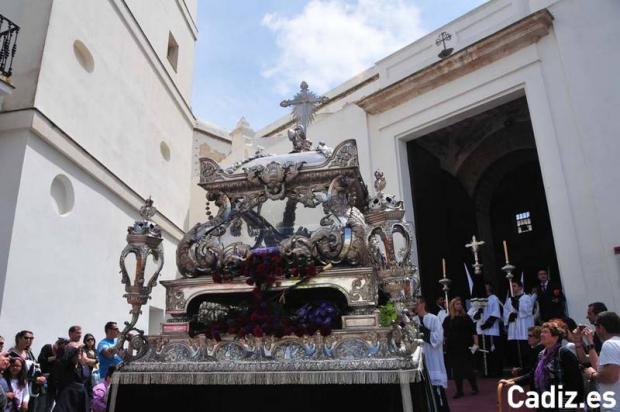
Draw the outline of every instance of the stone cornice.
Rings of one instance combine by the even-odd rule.
[[[553,22],[553,17],[547,9],[543,9],[526,17],[479,41],[470,45],[448,57],[418,71],[358,101],[357,104],[370,114],[380,114],[409,100],[492,63],[523,48],[535,43],[550,32]]]

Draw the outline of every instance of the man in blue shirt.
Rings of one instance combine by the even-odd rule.
[[[119,329],[116,322],[107,322],[104,329],[105,329],[106,338],[101,340],[97,346],[97,355],[100,365],[99,370],[100,376],[106,376],[107,370],[110,365],[118,366],[122,362],[122,358],[119,355],[119,349],[115,348],[116,342],[119,335]]]

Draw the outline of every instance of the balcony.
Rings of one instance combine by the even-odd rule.
[[[4,78],[6,80],[11,77],[13,60],[17,49],[16,42],[18,33],[20,28],[7,18],[0,14],[0,78]]]

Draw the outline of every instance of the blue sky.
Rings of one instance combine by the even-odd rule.
[[[279,101],[294,96],[301,80],[306,80],[315,93],[323,93],[370,67],[378,60],[484,3],[485,0],[205,0],[199,0],[198,18],[199,36],[196,46],[192,106],[197,118],[230,130],[243,115],[256,131],[288,113],[288,109],[280,108]]]

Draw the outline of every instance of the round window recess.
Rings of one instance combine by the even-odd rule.
[[[84,43],[77,39],[73,44],[73,48],[75,56],[79,63],[87,72],[91,73],[94,69],[94,61],[93,57],[91,53]]]
[[[166,143],[163,141],[161,141],[160,146],[160,151],[163,158],[167,161],[169,161],[171,156],[171,153],[170,148],[167,143]]]
[[[70,180],[64,175],[57,175],[53,180],[51,185],[50,192],[56,212],[61,216],[64,216],[71,212],[74,206],[75,200],[73,186]]]

